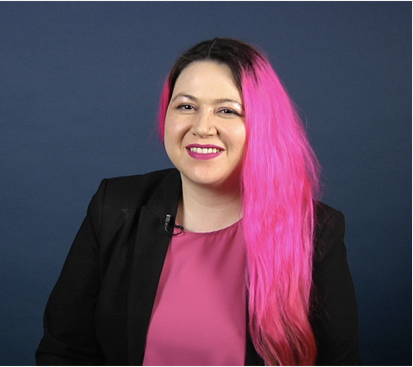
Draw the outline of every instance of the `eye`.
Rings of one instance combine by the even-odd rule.
[[[194,106],[193,106],[189,104],[181,104],[176,107],[179,110],[186,111],[190,111],[195,109]]]
[[[223,108],[219,110],[220,113],[226,115],[230,116],[231,115],[242,116],[238,112],[232,109],[227,108]]]

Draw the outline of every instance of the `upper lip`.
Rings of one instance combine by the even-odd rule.
[[[186,146],[187,149],[193,148],[197,148],[206,149],[213,148],[223,150],[225,149],[219,146],[213,145],[208,144],[208,145],[195,144],[191,144]]]

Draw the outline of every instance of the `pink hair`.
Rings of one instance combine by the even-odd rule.
[[[315,363],[317,349],[315,340],[309,320],[310,294],[312,283],[312,271],[314,220],[313,198],[318,192],[318,180],[319,164],[309,143],[302,123],[279,79],[268,61],[263,58],[255,59],[254,72],[244,72],[242,79],[242,88],[246,118],[247,142],[244,160],[242,178],[244,221],[244,230],[247,246],[249,297],[250,331],[256,349],[269,365],[311,365]]]
[[[309,320],[310,298],[312,279],[313,240],[315,219],[313,199],[318,193],[318,179],[319,167],[317,159],[308,141],[304,127],[290,99],[269,62],[263,55],[254,59],[253,68],[243,70],[241,81],[247,134],[247,139],[241,183],[244,219],[244,230],[247,247],[247,275],[248,279],[250,332],[255,348],[268,365],[311,365],[315,364],[317,349],[315,339]],[[163,88],[160,104],[158,130],[163,142],[165,118],[171,92],[169,77]]]

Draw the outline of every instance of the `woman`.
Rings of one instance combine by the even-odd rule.
[[[36,354],[38,364],[179,365],[267,365],[359,364],[357,311],[354,291],[347,263],[344,242],[344,218],[341,213],[315,200],[318,192],[318,164],[293,105],[265,56],[250,45],[236,40],[220,38],[199,43],[182,55],[173,66],[163,89],[160,108],[159,131],[169,157],[177,169],[154,172],[145,175],[103,180],[89,206],[87,215],[72,246],[61,275],[49,299],[44,319],[45,333]]]

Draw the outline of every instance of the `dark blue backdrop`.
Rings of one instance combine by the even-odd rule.
[[[164,77],[175,58],[189,46],[201,40],[218,36],[236,37],[265,48],[291,95],[302,111],[314,147],[324,168],[325,202],[346,213],[348,255],[359,302],[362,359],[366,365],[411,365],[411,141],[411,2],[191,2],[187,3],[139,2],[1,2],[0,7],[0,231],[0,364],[29,365],[34,363],[34,352],[42,334],[42,315],[46,301],[59,273],[73,238],[84,216],[88,202],[102,178],[139,173],[171,166],[153,132],[159,94]]]

